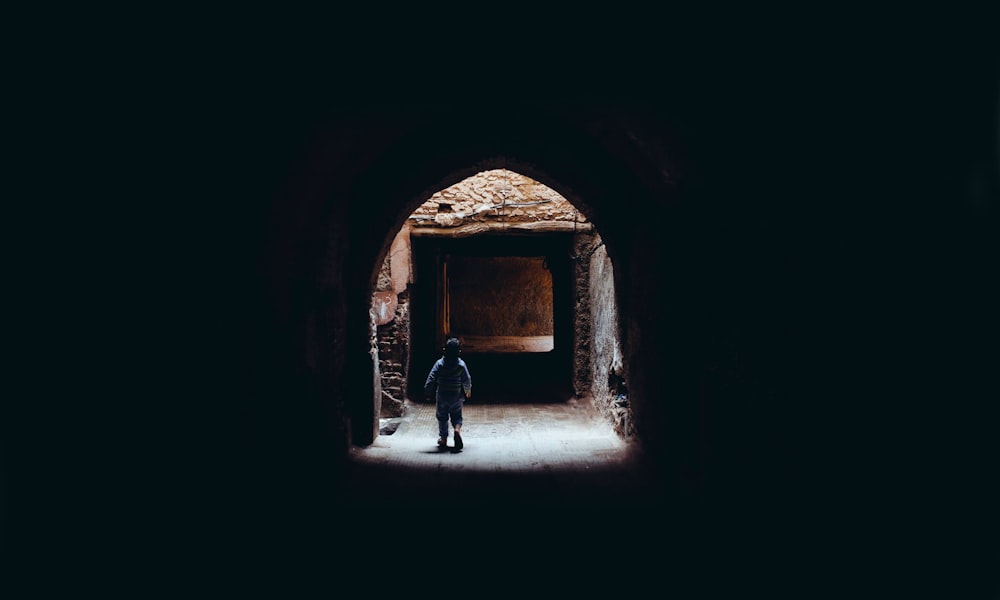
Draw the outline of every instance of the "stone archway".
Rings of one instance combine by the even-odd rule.
[[[313,374],[332,436],[343,435],[345,453],[351,445],[368,445],[378,434],[379,416],[372,401],[378,384],[371,374],[371,332],[369,320],[350,316],[368,314],[378,274],[374,266],[384,261],[394,236],[411,213],[433,194],[485,169],[507,167],[551,188],[586,213],[601,233],[604,251],[615,272],[613,296],[618,306],[622,363],[630,365],[623,385],[628,391],[635,435],[653,452],[675,453],[664,441],[690,449],[694,408],[664,400],[669,395],[664,386],[687,368],[685,362],[664,357],[683,358],[683,348],[693,331],[682,313],[690,299],[674,294],[662,307],[653,293],[662,272],[675,270],[681,253],[674,251],[692,238],[678,209],[678,174],[655,139],[641,138],[619,125],[594,128],[601,115],[571,117],[529,109],[499,115],[484,129],[480,115],[436,112],[379,115],[377,120],[358,118],[329,124],[317,136],[297,175],[291,178],[269,256],[282,258],[295,269],[272,270],[273,295],[300,299],[285,319],[302,321],[306,330],[296,344],[304,344],[306,366]],[[660,333],[668,323],[675,325],[667,343]],[[643,216],[653,211],[661,217],[654,222]]]
[[[456,335],[463,340],[466,355],[476,356],[480,397],[495,402],[563,402],[572,396],[594,404],[623,438],[631,435],[631,420],[621,354],[613,270],[599,234],[584,214],[553,189],[510,169],[486,169],[438,192],[419,206],[392,240],[377,276],[372,305],[373,366],[377,370],[375,403],[380,416],[380,433],[391,433],[402,415],[405,402],[422,400],[420,365],[432,363],[445,336]]]

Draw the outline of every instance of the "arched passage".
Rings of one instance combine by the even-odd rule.
[[[603,233],[607,251],[618,273],[625,273],[616,285],[616,294],[621,312],[623,352],[628,363],[632,354],[641,362],[655,359],[656,349],[642,350],[644,341],[636,321],[655,316],[655,311],[640,308],[649,298],[650,281],[633,276],[652,266],[657,257],[633,251],[655,232],[645,218],[634,218],[655,206],[665,209],[662,198],[655,204],[647,190],[615,155],[564,122],[541,115],[521,114],[485,131],[462,119],[430,122],[387,151],[353,188],[358,197],[349,201],[352,245],[355,257],[346,272],[353,284],[346,285],[348,314],[367,314],[375,274],[370,265],[378,264],[385,256],[388,241],[405,219],[432,192],[456,183],[485,166],[506,166],[546,184],[591,215],[596,227]],[[354,378],[348,384],[347,397],[355,399],[349,409],[352,444],[369,444],[377,432],[377,414],[368,400],[374,396],[373,378]],[[629,382],[636,414],[637,431],[643,418],[656,430],[661,405],[643,397],[641,383]],[[369,347],[368,323],[360,319],[346,322],[348,343],[359,349]],[[370,360],[366,353],[348,352],[344,364],[348,372],[364,372]],[[504,156],[502,165],[494,157]],[[442,171],[451,175],[440,179]],[[636,285],[642,293],[632,292]]]
[[[319,421],[342,453],[371,443],[377,433],[378,419],[373,400],[376,383],[371,374],[371,330],[367,319],[376,272],[394,233],[427,197],[484,169],[508,167],[552,188],[584,212],[600,232],[614,272],[623,361],[626,365],[635,441],[674,478],[683,464],[698,465],[698,349],[714,291],[722,280],[698,281],[691,260],[703,261],[705,244],[686,180],[684,150],[668,151],[662,140],[674,138],[635,115],[636,125],[599,113],[574,115],[530,107],[502,113],[483,127],[484,117],[471,109],[452,111],[423,108],[414,112],[362,114],[318,128],[280,193],[282,205],[267,254],[272,260],[270,291],[281,307],[282,331],[300,331],[294,338],[284,334],[280,341],[291,346],[289,354],[303,354],[302,375],[292,374],[297,379],[307,377],[321,404]],[[664,283],[675,292],[659,296]]]
[[[384,418],[402,417],[405,401],[422,402],[425,370],[437,358],[446,337],[458,337],[464,344],[463,355],[475,365],[478,402],[513,403],[551,403],[583,398],[613,422],[622,437],[628,437],[630,421],[623,384],[614,386],[619,395],[615,403],[608,396],[609,371],[616,362],[614,378],[624,376],[611,268],[601,237],[584,213],[550,188],[507,168],[483,171],[435,194],[412,213],[393,239],[379,270],[372,310],[375,366],[380,371],[381,392],[374,396]]]

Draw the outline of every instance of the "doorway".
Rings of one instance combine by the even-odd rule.
[[[409,398],[422,399],[424,379],[431,364],[439,357],[445,338],[453,335],[463,341],[463,355],[471,370],[476,401],[499,403],[533,403],[564,402],[573,396],[572,375],[573,362],[572,272],[569,257],[572,236],[564,234],[512,235],[487,234],[466,238],[412,238],[414,281],[411,290],[411,366],[408,388]]]

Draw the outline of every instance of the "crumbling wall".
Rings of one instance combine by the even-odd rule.
[[[525,231],[557,230],[570,231],[590,230],[591,225],[584,215],[556,191],[532,179],[506,169],[498,169],[480,172],[434,194],[411,214],[408,220],[415,234],[446,233],[450,235],[472,235],[496,230]]]
[[[373,298],[373,360],[376,372],[375,392],[381,400],[377,417],[390,418],[403,416],[408,376],[411,334],[410,325],[410,309],[408,284],[412,282],[412,272],[410,260],[409,228],[404,226],[395,237],[379,271]]]
[[[580,398],[590,395],[593,379],[592,363],[593,341],[593,330],[591,325],[590,262],[591,256],[589,252],[597,245],[596,234],[588,233],[581,233],[574,236],[572,249],[573,255],[572,267],[573,285],[573,327],[574,331],[573,350],[573,384],[574,394]]]
[[[589,294],[590,324],[592,331],[591,366],[593,378],[590,390],[597,410],[611,422],[616,432],[624,438],[633,435],[632,417],[628,391],[625,382],[625,365],[623,365],[618,325],[618,309],[615,301],[613,271],[610,259],[599,235],[593,234],[594,243],[589,250],[584,250],[584,256],[589,255]]]
[[[405,291],[399,295],[392,321],[378,327],[377,339],[378,347],[378,361],[381,401],[380,418],[402,417],[405,402],[409,363],[410,330],[409,293]]]

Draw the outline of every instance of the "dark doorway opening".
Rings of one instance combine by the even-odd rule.
[[[414,280],[411,290],[412,338],[408,396],[413,400],[422,401],[424,379],[430,366],[440,355],[445,337],[452,334],[470,337],[463,353],[473,377],[473,401],[488,403],[538,403],[565,402],[573,396],[573,286],[570,256],[572,234],[557,233],[509,235],[490,233],[462,238],[414,237],[412,241]],[[546,289],[548,279],[537,274],[542,269],[550,274],[551,288]],[[519,274],[510,271],[523,267],[524,272]],[[477,286],[487,290],[477,296]],[[471,331],[450,330],[454,326]],[[493,288],[485,282],[493,278]]]

